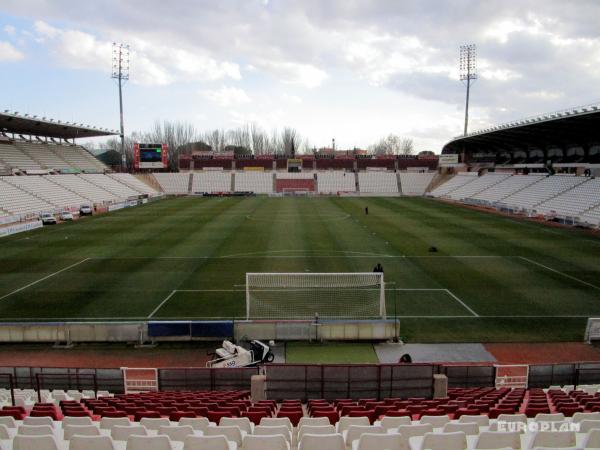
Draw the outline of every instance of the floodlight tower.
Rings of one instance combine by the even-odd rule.
[[[466,135],[468,130],[468,116],[469,108],[470,86],[477,79],[476,64],[476,45],[474,44],[460,46],[460,79],[466,86],[465,122],[464,125],[464,135]]]
[[[129,80],[129,58],[130,52],[129,45],[121,43],[113,43],[112,60],[112,73],[111,78],[118,80],[119,103],[120,113],[120,131],[121,149],[122,165],[123,171],[126,167],[125,143],[124,130],[123,100],[122,98],[122,87],[123,81]]]

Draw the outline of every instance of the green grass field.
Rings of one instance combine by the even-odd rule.
[[[386,282],[397,290],[388,293],[387,312],[401,318],[401,336],[408,341],[535,341],[582,340],[587,317],[600,315],[600,239],[578,230],[557,229],[420,198],[176,198],[6,238],[0,240],[0,320],[101,319],[163,319],[240,318],[245,316],[245,272],[369,272],[378,261],[384,266]],[[439,253],[428,253],[430,246],[437,246]],[[364,215],[364,206],[369,206],[369,216]]]

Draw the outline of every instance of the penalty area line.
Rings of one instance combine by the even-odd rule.
[[[549,271],[553,272],[562,276],[578,282],[587,286],[595,289],[600,291],[600,286],[598,286],[575,277],[545,265],[528,258],[521,256],[519,258],[532,264],[536,265]]]
[[[466,309],[475,317],[479,317],[479,314],[478,314],[457,296],[448,289],[444,289],[448,294],[449,295],[459,303]]]
[[[173,290],[147,317],[147,319],[148,319],[152,318],[167,301],[177,292],[177,290]]]
[[[1,297],[0,296],[0,301],[12,295],[22,291],[39,283],[57,275],[79,265],[91,259],[92,258],[87,258],[66,267],[37,280],[19,288]]]

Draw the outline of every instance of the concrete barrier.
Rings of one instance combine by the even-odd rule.
[[[230,338],[240,339],[245,336],[251,339],[287,341],[292,340],[388,340],[394,338],[399,329],[398,323],[392,320],[341,321],[322,321],[316,324],[312,321],[187,321],[176,322],[144,321],[98,322],[20,322],[0,323],[0,343],[16,343],[29,342],[33,343],[62,342],[72,343],[85,342],[126,342],[212,340],[220,340]]]
[[[272,339],[280,341],[291,340],[386,340],[393,339],[399,331],[399,322],[392,320],[352,320],[348,321],[340,320],[338,321],[321,321],[317,323],[313,321],[235,321],[234,326],[234,334],[236,339],[246,336],[251,339],[268,340]]]

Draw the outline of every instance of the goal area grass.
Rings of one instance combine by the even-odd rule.
[[[249,272],[370,272],[378,262],[385,270],[387,316],[400,318],[400,337],[413,342],[582,341],[588,317],[600,316],[600,238],[580,230],[557,228],[465,208],[424,198],[258,197],[240,198],[173,198],[61,225],[3,238],[0,244],[0,320],[94,320],[233,319],[246,317],[245,275]],[[344,316],[344,303],[339,302],[340,315]]]

